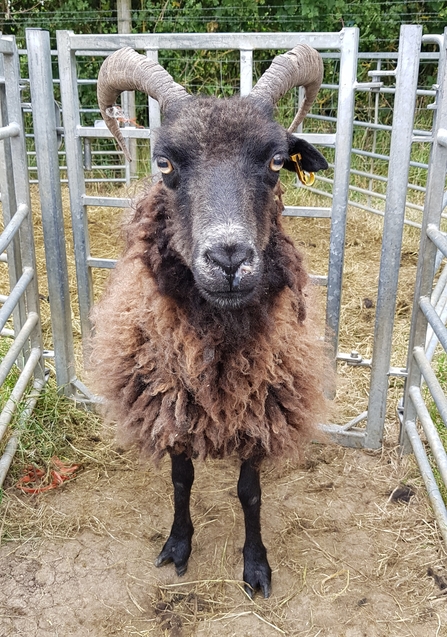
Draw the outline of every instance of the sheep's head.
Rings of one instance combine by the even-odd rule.
[[[269,241],[275,201],[275,190],[281,168],[295,169],[291,157],[300,154],[303,171],[312,172],[327,168],[327,163],[321,154],[308,143],[293,136],[290,131],[302,121],[314,100],[322,79],[322,63],[318,52],[305,45],[300,45],[288,53],[277,57],[247,97],[226,99],[192,97],[160,66],[130,49],[123,49],[111,55],[103,64],[98,81],[98,100],[104,119],[123,150],[129,156],[117,122],[110,114],[110,109],[121,90],[141,89],[159,101],[164,117],[155,141],[154,154],[175,218],[171,220],[172,242],[181,259],[191,270],[201,295],[212,304],[225,308],[238,308],[250,301],[259,290],[265,266],[264,253]],[[273,120],[273,106],[286,91],[297,85],[306,87],[306,96],[294,121],[288,131]]]

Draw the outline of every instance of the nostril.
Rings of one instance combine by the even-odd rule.
[[[205,255],[206,259],[210,262],[216,265],[228,275],[234,275],[243,264],[248,264],[252,262],[254,255],[253,249],[251,247],[240,244],[231,244],[227,245],[218,245],[208,250]]]

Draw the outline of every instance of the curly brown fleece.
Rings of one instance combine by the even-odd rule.
[[[140,202],[132,219],[125,228],[127,247],[111,276],[106,292],[92,314],[95,334],[92,340],[91,364],[95,389],[105,400],[107,416],[118,423],[118,436],[122,443],[136,444],[144,454],[160,458],[167,452],[185,452],[192,457],[222,457],[235,451],[243,460],[254,454],[266,457],[300,456],[307,441],[318,436],[317,425],[325,415],[326,403],[323,392],[328,367],[321,342],[306,314],[304,290],[307,280],[300,256],[282,230],[280,223],[282,204],[278,186],[276,200],[271,212],[271,236],[265,255],[265,276],[259,295],[248,307],[232,311],[215,309],[201,298],[195,286],[192,275],[172,246],[171,216],[164,186],[160,182]]]

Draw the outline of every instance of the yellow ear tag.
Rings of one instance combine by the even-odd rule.
[[[302,158],[300,153],[296,153],[298,154],[291,155],[290,158],[294,164],[296,173],[299,179],[303,185],[310,186],[315,182],[315,174],[312,172],[308,173],[303,170],[301,163]]]

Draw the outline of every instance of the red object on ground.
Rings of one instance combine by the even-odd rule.
[[[17,482],[16,487],[26,493],[37,494],[59,487],[66,481],[74,477],[79,465],[65,466],[57,457],[53,457],[52,462],[55,468],[49,471],[49,475],[51,479],[50,483],[44,484],[43,482],[48,472],[37,467],[33,466],[29,466],[25,471],[25,475]],[[28,484],[35,486],[24,486]]]

